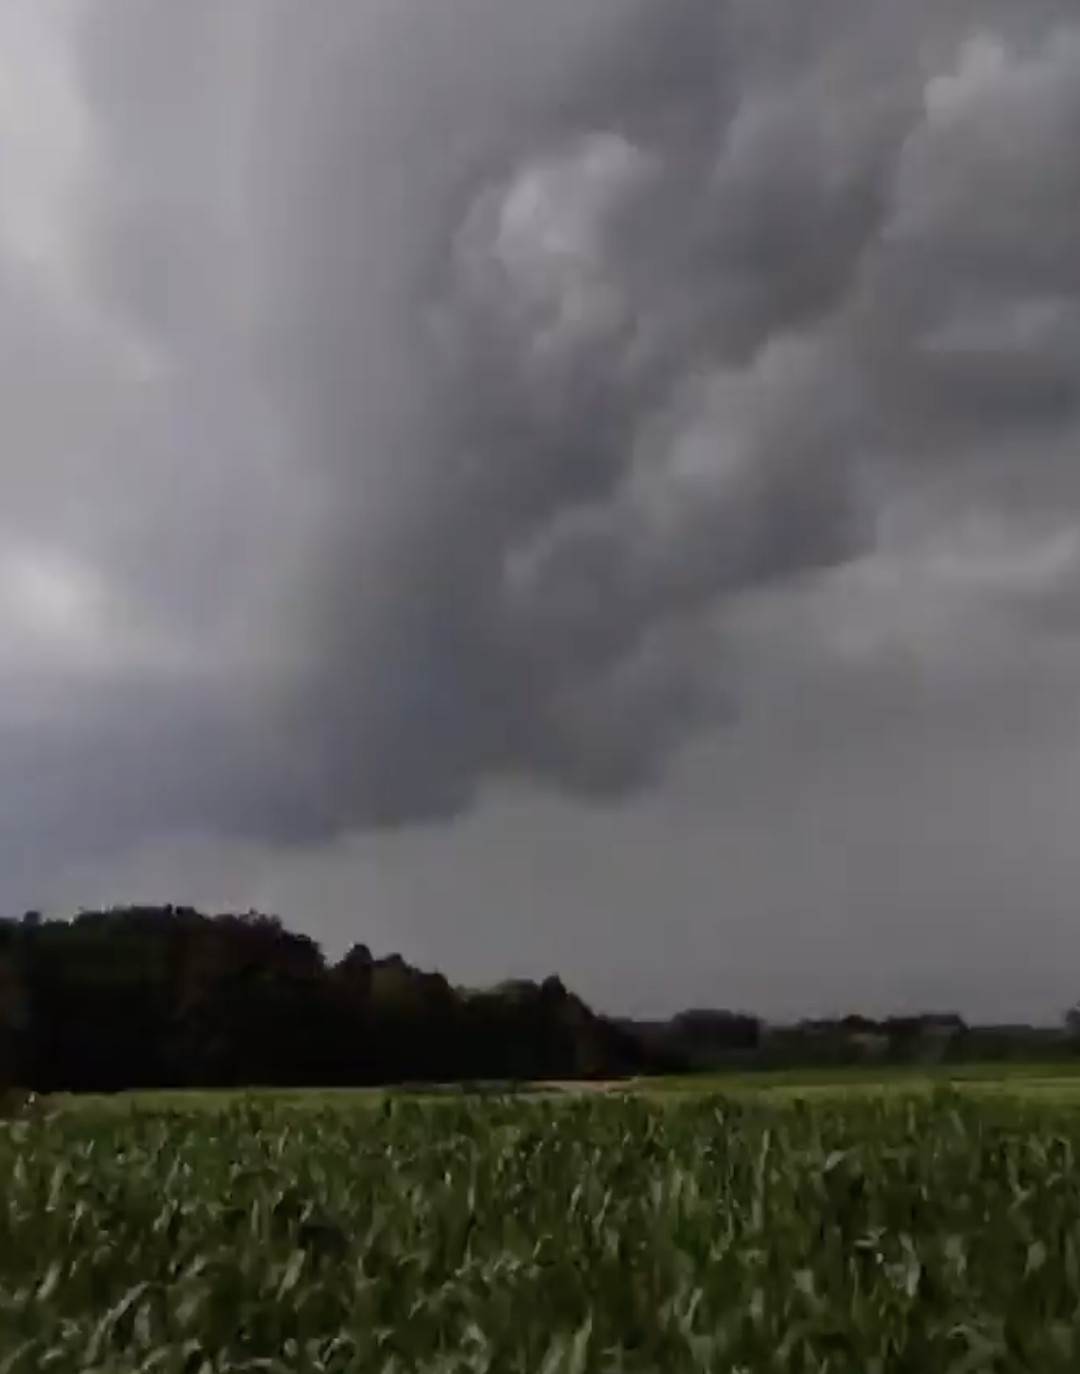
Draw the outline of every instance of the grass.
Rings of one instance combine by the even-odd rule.
[[[996,1085],[982,1076],[962,1091],[896,1081],[875,1094],[864,1084],[784,1084],[760,1091],[603,1094],[430,1101],[373,1094],[210,1095],[46,1104],[45,1112],[0,1126],[0,1364],[2,1373],[227,1374],[240,1370],[570,1374],[717,1371],[721,1374],[1031,1374],[1080,1369],[1080,1115],[1068,1080],[1032,1073]],[[1059,1097],[1013,1091],[1039,1079],[1059,1085]]]
[[[1065,1103],[1074,1099],[1080,1102],[1080,1061],[1050,1063],[886,1065],[849,1066],[794,1070],[766,1070],[679,1076],[655,1081],[643,1080],[640,1089],[658,1096],[710,1093],[763,1096],[779,1099],[835,1099],[863,1096],[929,1094],[946,1087],[966,1094],[1047,1097]]]
[[[57,1094],[46,1099],[50,1110],[95,1115],[140,1112],[214,1114],[235,1108],[269,1105],[307,1110],[369,1108],[379,1107],[389,1100],[429,1103],[459,1101],[464,1098],[518,1095],[522,1096],[569,1090],[570,1085],[537,1085],[525,1084],[422,1085],[381,1088],[301,1089],[259,1088],[204,1090],[176,1089],[123,1092],[112,1094]]]
[[[847,1066],[792,1070],[729,1071],[595,1084],[565,1081],[539,1084],[434,1087],[410,1084],[398,1088],[183,1090],[162,1090],[102,1095],[56,1095],[49,1100],[54,1109],[95,1114],[138,1111],[183,1112],[219,1112],[237,1105],[267,1103],[310,1109],[381,1106],[387,1099],[433,1102],[477,1095],[541,1094],[620,1093],[630,1091],[656,1099],[692,1094],[763,1095],[779,1098],[825,1098],[902,1093],[930,1093],[943,1086],[969,1091],[1080,1100],[1080,1064],[1080,1060],[1048,1063]]]
[[[50,1110],[68,1114],[93,1116],[108,1115],[191,1113],[197,1115],[251,1107],[268,1106],[315,1110],[380,1106],[389,1095],[388,1090],[363,1088],[337,1089],[274,1089],[235,1089],[207,1090],[173,1089],[124,1092],[113,1094],[57,1094],[44,1100]]]

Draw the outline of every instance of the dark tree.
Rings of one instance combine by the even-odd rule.
[[[277,918],[253,913],[209,917],[190,909],[163,907],[81,912],[74,920],[0,921],[0,1086],[12,1081],[38,1092],[116,1090],[159,1087],[322,1086],[499,1079],[516,1080],[646,1071],[650,1060],[639,1042],[590,1010],[554,979],[474,994],[455,989],[440,975],[420,972],[398,956],[377,960],[360,944],[335,966],[328,965],[315,941],[286,929]]]

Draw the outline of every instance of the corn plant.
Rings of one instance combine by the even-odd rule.
[[[241,1370],[560,1374],[715,1371],[725,1374],[1052,1374],[1080,1369],[1080,1114],[1051,1106],[940,1094],[932,1098],[771,1103],[697,1098],[662,1107],[632,1096],[297,1107],[266,1100],[198,1112],[45,1110],[0,1124],[0,1373],[217,1374]]]

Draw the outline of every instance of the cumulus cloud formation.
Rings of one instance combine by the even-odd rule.
[[[960,671],[933,678],[942,694],[983,688],[1031,645],[1067,641],[1080,568],[1080,162],[1080,24],[1064,2],[797,0],[355,0],[200,0],[152,7],[137,0],[0,0],[0,387],[7,431],[0,459],[0,765],[8,839],[52,826],[92,846],[192,826],[279,843],[454,816],[488,783],[516,779],[601,798],[648,787],[686,741],[748,707],[770,679],[835,681],[842,696],[896,652]]]

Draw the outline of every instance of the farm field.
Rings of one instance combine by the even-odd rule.
[[[841,1099],[851,1096],[928,1094],[946,1086],[968,1094],[1045,1097],[1065,1104],[1074,1098],[1080,1105],[1080,1060],[1045,1064],[1001,1064],[855,1067],[715,1073],[594,1083],[569,1081],[496,1086],[496,1095],[549,1096],[634,1093],[658,1102],[704,1095],[765,1097],[771,1099]],[[321,1089],[165,1090],[104,1095],[58,1096],[50,1100],[54,1108],[97,1115],[145,1111],[218,1112],[233,1105],[272,1104],[308,1109],[370,1107],[401,1099],[434,1103],[457,1102],[475,1095],[492,1096],[492,1084],[475,1090],[468,1085],[429,1088],[421,1085],[395,1088]]]
[[[783,1095],[841,1096],[850,1094],[926,1093],[942,1087],[1000,1095],[1049,1094],[1064,1101],[1074,1096],[1080,1099],[1080,1059],[1046,1063],[1009,1063],[847,1066],[792,1070],[767,1070],[686,1076],[657,1080],[657,1089],[666,1093],[765,1093]]]
[[[143,1097],[123,1110],[56,1104],[0,1128],[0,1371],[28,1371],[362,1371],[574,1371],[869,1374],[1080,1369],[1080,1116],[1067,1081],[1060,1096],[997,1090],[985,1079],[974,1090],[831,1092],[816,1083],[797,1101],[791,1084],[763,1093],[578,1094],[433,1102],[352,1094],[199,1098],[203,1109]]]

